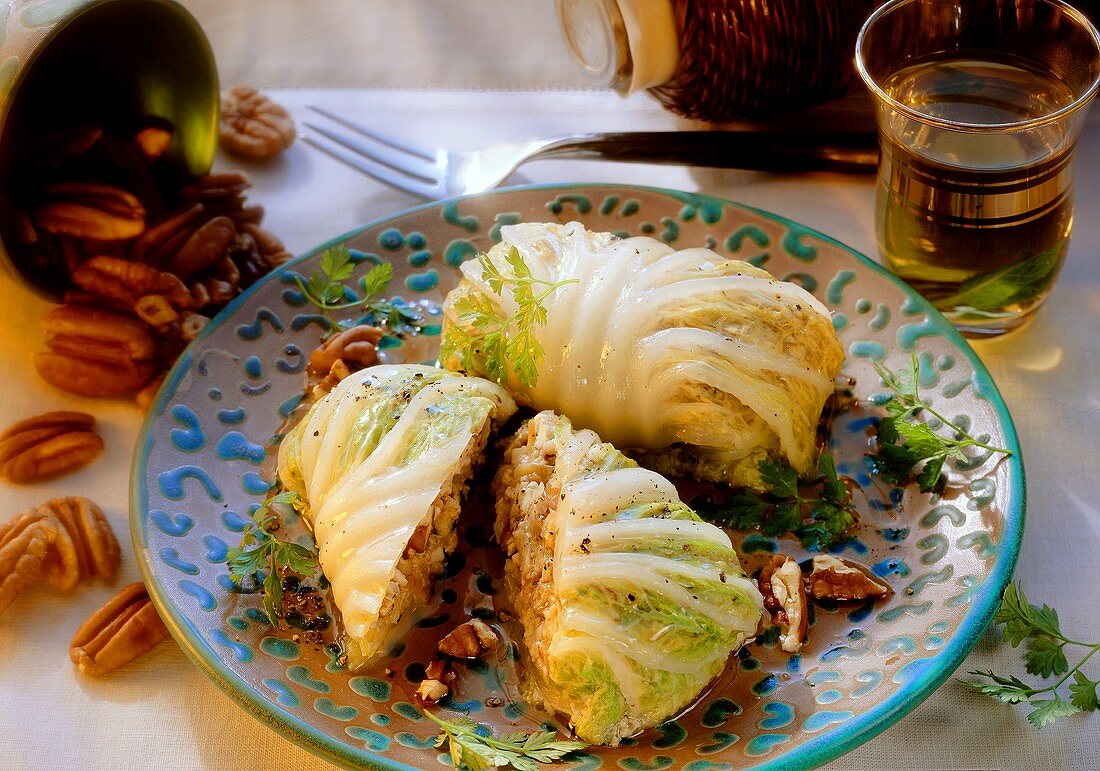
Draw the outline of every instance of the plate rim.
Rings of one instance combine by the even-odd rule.
[[[897,276],[857,250],[820,231],[779,214],[708,193],[645,185],[609,183],[553,183],[510,186],[480,193],[430,201],[379,217],[307,250],[263,278],[232,301],[208,323],[170,369],[142,423],[132,458],[129,498],[129,518],[132,543],[142,577],[154,605],[172,635],[192,663],[251,716],[300,747],[348,769],[368,768],[389,771],[418,771],[414,767],[347,744],[297,718],[264,699],[216,656],[208,658],[201,652],[210,648],[192,625],[164,601],[145,535],[144,521],[148,502],[144,485],[152,443],[152,426],[164,413],[167,403],[190,366],[194,350],[259,290],[287,270],[329,248],[400,217],[491,195],[542,191],[641,190],[683,201],[685,197],[714,201],[724,207],[730,205],[811,234],[852,256],[858,264],[891,281],[927,316],[939,333],[960,349],[982,382],[1012,454],[999,462],[1009,463],[1009,487],[1001,536],[997,544],[999,556],[991,572],[972,597],[970,608],[952,637],[907,686],[865,712],[753,768],[767,770],[816,767],[850,752],[886,730],[928,698],[965,660],[991,622],[1003,592],[1013,574],[1019,556],[1026,518],[1026,480],[1018,433],[1003,397],[982,359],[952,324],[927,300]]]

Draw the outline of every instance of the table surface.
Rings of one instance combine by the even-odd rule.
[[[66,654],[71,633],[92,611],[138,574],[129,540],[126,492],[131,452],[143,415],[130,401],[76,399],[41,382],[31,366],[31,355],[42,346],[37,322],[50,306],[22,290],[0,271],[0,296],[4,297],[0,335],[6,379],[0,425],[51,409],[82,409],[96,414],[108,449],[92,466],[51,483],[4,487],[0,521],[56,495],[83,494],[101,503],[123,545],[123,567],[116,585],[89,583],[65,596],[34,588],[0,616],[0,768],[145,769],[152,764],[150,752],[182,769],[262,769],[333,768],[283,739],[241,711],[191,664],[172,641],[109,677],[97,679],[77,674]],[[1099,176],[1089,173],[1100,161],[1100,114],[1089,118],[1077,159],[1077,219],[1065,269],[1047,305],[1030,326],[1011,335],[974,346],[994,376],[1016,421],[1028,474],[1028,520],[1017,575],[1032,598],[1059,607],[1063,624],[1078,639],[1100,639],[1100,473],[1100,264]],[[424,89],[393,88],[409,83],[346,79],[331,71],[326,80],[349,88],[293,88],[272,91],[301,123],[309,103],[323,105],[425,144],[470,148],[495,140],[592,130],[673,129],[687,125],[640,95],[623,100],[611,94],[581,90],[544,90],[547,85],[573,85],[560,53],[547,44],[565,83],[541,83],[537,72],[518,77],[476,68],[465,74],[478,89],[456,90],[445,68],[425,66]],[[1100,715],[1074,716],[1038,733],[1025,722],[1025,712],[978,696],[951,680],[894,726],[829,768],[1010,769],[1053,768],[1100,769]],[[872,180],[823,174],[801,176],[560,160],[532,162],[507,181],[510,185],[528,182],[633,183],[703,191],[788,216],[874,256]],[[249,198],[266,206],[266,224],[296,253],[359,225],[420,202],[410,196],[388,189],[297,143],[282,158],[265,167],[247,167],[256,184]],[[298,86],[299,82],[255,63],[263,43],[226,33],[223,24],[248,4],[193,0],[189,4],[213,34],[225,79]],[[990,631],[960,669],[1022,672],[1020,655]],[[472,3],[484,13],[508,5],[501,0]],[[271,7],[293,16],[292,6],[271,0]],[[326,82],[324,72],[316,69],[305,83]],[[528,86],[528,90],[493,90],[504,83]],[[217,168],[241,166],[219,156]],[[380,1],[361,3],[383,14]]]

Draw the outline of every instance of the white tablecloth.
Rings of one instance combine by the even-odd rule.
[[[64,597],[42,589],[23,596],[0,619],[0,769],[145,769],[153,767],[218,770],[331,768],[248,717],[191,665],[172,641],[106,679],[78,675],[66,657],[71,632],[116,589],[93,582]],[[1100,639],[1100,463],[1100,218],[1095,215],[1100,199],[1100,113],[1089,121],[1078,160],[1077,220],[1067,265],[1050,301],[1030,328],[978,346],[1017,421],[1028,475],[1028,523],[1017,575],[1032,597],[1059,607],[1064,627],[1079,639]],[[441,90],[442,68],[425,65],[425,89],[284,90],[273,93],[301,120],[307,103],[321,104],[422,143],[462,147],[502,139],[584,130],[669,129],[682,124],[642,96],[622,101],[612,95],[588,91]],[[1025,722],[1024,712],[975,695],[951,680],[898,724],[831,766],[858,769],[1100,769],[1100,715],[1074,716],[1038,733]],[[75,399],[44,384],[35,374],[29,358],[41,345],[37,322],[49,306],[21,290],[0,272],[0,349],[5,353],[0,425],[50,409],[84,409],[97,415],[107,447],[103,457],[79,473],[46,484],[3,487],[0,521],[60,493],[88,495],[104,507],[125,548],[120,584],[139,578],[129,543],[126,494],[129,458],[142,415],[131,403]],[[700,190],[789,216],[874,255],[872,181],[833,175],[792,176],[576,161],[541,161],[526,166],[508,182],[624,182]],[[298,252],[365,222],[419,202],[380,185],[299,144],[269,167],[250,169],[257,185],[249,197],[268,208],[266,224]],[[253,66],[263,43],[240,43],[249,53],[234,58],[226,47],[248,39],[247,29],[218,27],[214,42],[233,81],[262,71],[279,84],[270,64]],[[299,13],[294,3],[191,0],[204,22],[243,24],[261,7]],[[962,668],[1023,673],[1019,654],[989,633]],[[472,67],[465,74],[487,88],[504,81],[544,87],[537,82]],[[443,15],[459,3],[401,0]],[[329,82],[364,85],[331,73],[348,71],[329,61]],[[464,9],[502,7],[505,1],[471,0]],[[437,23],[432,28],[455,46],[454,32]],[[568,73],[558,51],[555,72]],[[374,35],[362,12],[364,36]],[[325,83],[321,67],[309,77]],[[219,168],[239,165],[219,157]],[[318,15],[328,3],[309,4]]]

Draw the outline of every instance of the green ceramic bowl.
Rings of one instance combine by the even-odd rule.
[[[17,163],[45,133],[83,124],[124,131],[150,115],[168,120],[174,128],[174,140],[162,160],[173,174],[192,176],[208,171],[216,150],[219,98],[217,71],[210,45],[199,24],[182,6],[171,0],[12,0],[0,3],[0,215],[17,205],[25,184],[18,179]],[[56,298],[63,278],[54,271],[35,269],[14,247],[13,217],[0,217],[0,261],[34,291]]]

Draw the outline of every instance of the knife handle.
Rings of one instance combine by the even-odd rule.
[[[857,174],[875,173],[878,158],[877,135],[872,132],[845,132],[716,130],[708,131],[630,132],[581,134],[554,138],[539,152],[539,156],[564,156],[617,161],[642,162],[777,172],[828,171]]]

